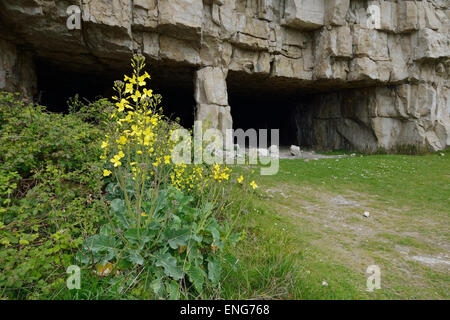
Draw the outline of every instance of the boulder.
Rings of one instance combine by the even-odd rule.
[[[291,145],[290,148],[290,153],[292,156],[299,157],[301,156],[301,151],[300,147],[295,145]]]

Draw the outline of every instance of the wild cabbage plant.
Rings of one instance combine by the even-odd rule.
[[[107,183],[106,192],[110,207],[107,214],[109,223],[102,227],[100,233],[87,239],[77,258],[80,262],[93,267],[98,276],[135,277],[134,285],[150,291],[155,298],[203,297],[205,290],[213,290],[220,284],[222,265],[224,261],[223,251],[225,246],[235,245],[240,236],[233,231],[233,226],[245,203],[243,195],[252,187],[244,182],[244,176],[232,180],[231,169],[221,164],[201,165],[174,164],[171,160],[171,153],[177,141],[171,139],[173,131],[180,126],[164,117],[159,106],[162,98],[146,87],[151,75],[144,71],[145,59],[139,55],[132,58],[133,74],[114,84],[116,109],[110,114],[111,126],[101,146],[105,163],[103,174]],[[233,190],[240,189],[238,197]],[[228,256],[228,261],[234,260]]]

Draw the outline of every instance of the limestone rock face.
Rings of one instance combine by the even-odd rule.
[[[0,91],[16,91],[28,97],[34,96],[32,95],[36,93],[36,77],[31,53],[23,52],[16,46],[10,43],[0,39]]]
[[[226,75],[222,69],[218,67],[206,67],[196,71],[195,82],[195,99],[197,103],[196,121],[204,121],[204,126],[208,127],[217,128],[225,134],[227,129],[232,129],[232,121],[230,108],[228,105],[228,101],[227,86],[225,81]]]
[[[325,11],[325,0],[287,0],[285,3],[284,21],[283,24],[290,27],[302,29],[318,29],[324,25]]]
[[[227,88],[242,88],[253,94],[267,90],[277,94],[304,92],[311,104],[306,106],[300,101],[294,101],[303,109],[296,114],[299,144],[306,143],[326,148],[348,147],[363,150],[382,148],[394,150],[404,144],[436,150],[448,147],[450,136],[450,81],[450,2],[443,0],[164,0],[1,0],[0,8],[0,90],[18,91],[30,97],[36,94],[37,74],[36,61],[47,61],[73,72],[99,72],[113,70],[121,74],[133,52],[141,52],[153,66],[171,66],[175,69],[192,70],[191,79],[195,84],[196,119],[210,119],[213,126],[223,130],[232,127],[231,107],[228,101]],[[79,7],[80,28],[70,29],[66,25],[70,14],[67,10],[72,4]],[[242,82],[231,84],[229,79]]]
[[[383,87],[345,90],[338,93],[327,94],[316,97],[312,104],[315,109],[311,111],[312,117],[308,131],[313,132],[310,136],[303,134],[298,139],[305,144],[320,146],[331,149],[353,148],[366,152],[373,152],[380,149],[391,151],[405,151],[413,149],[417,151],[429,150],[436,151],[449,147],[450,106],[448,97],[448,88],[444,88],[447,92],[440,92],[430,85],[425,83],[417,84],[404,84],[392,87]],[[306,125],[299,120],[298,125]]]

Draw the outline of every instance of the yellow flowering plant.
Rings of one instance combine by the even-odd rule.
[[[182,294],[189,298],[203,294],[205,289],[215,290],[221,277],[224,247],[236,243],[240,236],[234,232],[235,221],[245,204],[242,196],[239,200],[226,196],[232,194],[237,181],[231,178],[231,169],[218,163],[213,165],[176,163],[172,162],[172,151],[178,141],[172,138],[172,133],[181,126],[164,117],[160,105],[162,98],[146,87],[151,75],[144,71],[145,59],[141,56],[134,56],[132,60],[133,74],[114,84],[116,94],[113,98],[116,109],[110,114],[111,124],[104,140],[99,144],[103,152],[101,157],[105,164],[103,175],[106,181],[107,198],[110,202],[110,212],[107,217],[109,222],[102,227],[100,233],[87,239],[77,258],[80,262],[93,265],[98,270],[108,264],[114,268],[107,275],[125,274],[134,275],[145,274],[145,290],[153,291],[154,297],[177,298]],[[233,207],[232,219],[226,219],[226,211]],[[249,190],[248,186],[240,186],[241,190]]]

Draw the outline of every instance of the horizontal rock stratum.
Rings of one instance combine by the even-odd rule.
[[[224,130],[233,126],[233,117],[239,116],[239,110],[234,112],[228,98],[230,89],[251,88],[247,94],[257,96],[259,92],[270,91],[273,96],[305,93],[309,98],[292,101],[294,105],[286,115],[286,121],[295,123],[293,133],[298,144],[329,149],[347,148],[368,151],[380,149],[399,150],[404,147],[437,150],[450,146],[450,0],[399,1],[331,0],[82,0],[78,1],[26,0],[2,0],[0,4],[1,15],[0,54],[0,90],[18,91],[29,97],[37,94],[36,58],[45,59],[74,71],[123,70],[133,52],[140,52],[155,66],[171,66],[172,70],[194,70],[188,81],[194,81],[195,117],[200,120],[208,119],[215,127]],[[78,5],[82,11],[81,29],[69,30],[66,24],[68,17],[67,8],[71,5]],[[282,105],[273,107],[273,113],[281,112]],[[272,114],[266,115],[269,129]],[[173,80],[184,81],[175,75]]]

